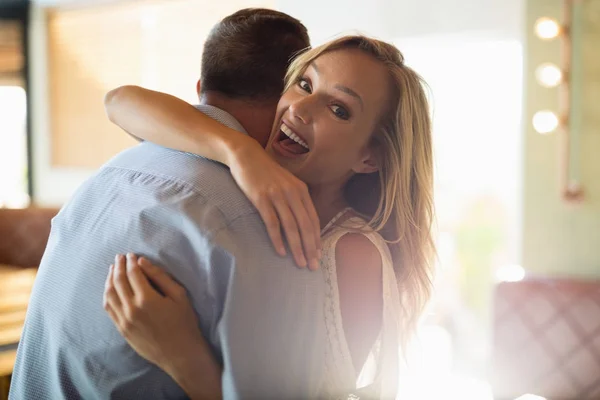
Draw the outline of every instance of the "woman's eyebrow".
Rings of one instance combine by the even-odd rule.
[[[353,90],[345,86],[341,85],[336,85],[333,87],[355,98],[359,101],[361,108],[361,110],[364,110],[364,104],[362,99],[360,95]],[[317,75],[321,74],[320,73],[319,69],[314,61],[310,63],[309,67],[312,67]]]
[[[361,109],[365,110],[364,109],[364,104],[362,99],[360,95],[359,95],[353,90],[345,86],[341,85],[336,85],[333,87],[357,99],[361,105]]]

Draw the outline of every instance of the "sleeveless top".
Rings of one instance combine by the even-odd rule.
[[[320,398],[327,399],[395,399],[399,372],[399,326],[398,319],[400,314],[398,286],[389,249],[382,236],[374,232],[357,232],[357,228],[363,227],[367,224],[362,218],[352,216],[341,223],[335,224],[352,209],[345,209],[332,219],[322,231],[322,249],[321,268],[326,284],[325,319],[328,341],[326,348],[324,385]],[[338,240],[347,233],[360,233],[369,239],[378,250],[382,261],[382,289],[383,305],[382,324],[379,335],[363,366],[354,366],[344,332],[340,305],[336,266],[335,251]]]

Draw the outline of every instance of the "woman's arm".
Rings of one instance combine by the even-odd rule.
[[[117,256],[107,278],[104,295],[104,307],[119,331],[136,352],[142,357],[161,368],[177,382],[192,400],[222,398],[221,380],[222,368],[215,359],[210,348],[198,328],[198,321],[184,288],[171,279],[166,273],[143,258],[138,259],[134,254],[128,254],[126,260],[122,255]],[[149,280],[161,290],[163,296],[151,286]]]
[[[353,363],[359,373],[374,344],[382,326],[383,316],[382,260],[379,252],[374,244],[365,236],[359,233],[350,233],[341,237],[335,248],[336,270],[338,284],[340,308],[344,333],[347,341]]]
[[[200,155],[231,167],[232,159],[238,151],[242,151],[253,144],[253,139],[246,135],[220,123],[200,112],[193,106],[178,98],[164,93],[154,91],[137,86],[129,85],[114,89],[107,93],[104,100],[105,108],[109,120],[137,139],[148,141],[170,148]]]
[[[270,238],[279,254],[286,255],[281,234],[281,228],[285,233],[288,244],[298,266],[303,267],[308,264],[311,269],[318,269],[320,249],[320,223],[306,184],[271,159],[257,141],[244,134],[229,128],[207,116],[188,103],[173,96],[135,86],[123,86],[108,93],[105,98],[105,107],[109,119],[134,137],[178,150],[197,154],[229,166],[234,179],[259,212],[266,226]]]

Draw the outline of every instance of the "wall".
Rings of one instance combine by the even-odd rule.
[[[505,40],[515,39],[521,40],[523,6],[520,0],[461,0],[457,1],[441,0],[367,0],[307,0],[303,1],[291,0],[277,0],[277,8],[300,19],[308,28],[314,43],[318,44],[337,34],[351,30],[356,30],[390,40],[400,38],[440,35],[468,35]]]
[[[22,23],[19,21],[5,21],[0,19],[0,84],[4,84],[4,81],[9,81],[14,80],[21,75],[20,73],[23,67],[24,59],[22,52]]]
[[[559,194],[559,173],[557,158],[559,137],[556,133],[551,135],[539,135],[533,129],[530,122],[534,113],[541,109],[557,109],[557,90],[541,88],[534,79],[535,68],[541,63],[547,61],[559,63],[559,41],[542,42],[534,35],[533,28],[536,19],[543,15],[560,19],[561,2],[557,0],[528,0],[526,16],[527,37],[526,41],[525,108],[525,158],[523,225],[523,266],[532,273],[544,275],[600,278],[600,156],[600,117],[597,111],[600,98],[600,0],[585,0],[575,15],[574,37],[575,41],[573,73],[575,82],[574,95],[572,166],[573,175],[580,180],[585,190],[585,201],[578,205],[569,205],[561,201]]]
[[[52,139],[50,125],[47,50],[47,34],[46,11],[43,7],[33,5],[31,12],[29,54],[30,58],[29,69],[30,86],[31,108],[32,117],[31,121],[33,177],[35,204],[42,206],[58,206],[63,204],[83,181],[94,172],[90,169],[68,168],[58,168],[53,166],[51,160]]]

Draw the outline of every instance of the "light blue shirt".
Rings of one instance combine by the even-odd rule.
[[[296,268],[290,258],[282,258],[275,253],[258,213],[234,182],[227,168],[222,165],[193,155],[171,150],[149,143],[143,143],[117,155],[81,186],[52,222],[52,230],[33,290],[10,390],[10,399],[186,399],[185,393],[166,373],[138,356],[117,331],[102,306],[104,283],[115,254],[131,251],[147,257],[164,268],[186,287],[199,319],[201,329],[223,366],[223,392],[226,399],[248,398],[305,399],[315,398],[320,390],[326,337],[323,310],[325,286],[322,275]],[[233,128],[244,130],[230,114],[210,106],[200,106],[199,110]]]

